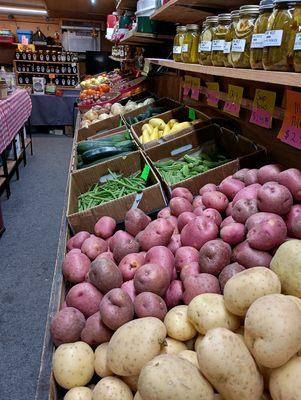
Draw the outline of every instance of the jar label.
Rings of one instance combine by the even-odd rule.
[[[212,51],[222,51],[224,50],[224,46],[225,40],[213,40],[212,43]]]
[[[212,48],[212,42],[210,41],[201,41],[201,43],[199,45],[199,52],[211,52]]]
[[[294,49],[295,50],[301,50],[301,33],[297,33],[295,38]]]
[[[223,53],[225,54],[229,54],[231,51],[231,46],[232,42],[226,42],[225,40]]]
[[[270,30],[265,33],[265,39],[264,46],[267,47],[277,47],[281,46],[283,33],[283,30]]]
[[[173,46],[173,54],[181,54],[181,46]]]
[[[188,52],[188,44],[183,44],[182,47],[182,52]]]
[[[233,39],[232,44],[232,52],[237,52],[241,53],[244,52],[246,43],[246,39]]]
[[[262,49],[264,46],[265,38],[265,34],[253,34],[251,44],[251,49]]]

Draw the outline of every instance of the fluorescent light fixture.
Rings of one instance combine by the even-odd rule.
[[[19,14],[38,15],[47,15],[47,11],[42,9],[27,8],[13,7],[4,6],[0,6],[0,13],[13,14]]]
[[[96,4],[96,0],[91,0],[91,4],[94,5]]]

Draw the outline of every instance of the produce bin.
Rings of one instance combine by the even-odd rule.
[[[142,144],[139,139],[142,133],[142,126],[147,123],[151,118],[145,120],[131,126],[134,138],[142,149],[146,150],[154,147],[165,142],[168,142],[176,138],[184,135],[204,125],[206,125],[210,122],[210,118],[205,114],[200,111],[193,109],[189,107],[179,107],[172,110],[156,116],[156,118],[160,118],[166,123],[172,119],[177,119],[181,122],[186,121],[192,121],[190,117],[193,113],[196,120],[201,120],[194,125],[190,127],[174,133],[152,141],[145,144]]]
[[[253,168],[263,165],[267,162],[266,154],[266,150],[262,147],[256,145],[248,139],[216,124],[205,127],[202,127],[181,137],[150,149],[145,152],[151,164],[169,197],[172,190],[177,187],[184,187],[188,189],[196,196],[200,188],[207,183],[211,183],[218,184],[226,177],[233,174],[238,170],[245,167]],[[167,158],[174,156],[180,157],[185,155],[189,150],[197,147],[201,148],[205,152],[211,149],[216,149],[232,161],[226,163],[222,165],[200,174],[172,185],[168,184],[163,178],[158,170],[155,166],[155,162]]]
[[[98,219],[103,216],[110,216],[119,221],[123,220],[127,211],[132,207],[137,193],[131,194],[84,211],[78,212],[78,196],[87,191],[93,185],[98,182],[100,177],[108,174],[108,170],[121,173],[125,176],[129,176],[139,170],[142,171],[144,167],[148,163],[144,155],[139,151],[131,153],[129,156],[122,157],[87,168],[73,172],[70,177],[70,182],[68,199],[67,218],[72,231],[76,233],[82,230],[93,232],[94,226]],[[152,169],[150,169],[148,180],[148,185],[143,191],[143,195],[138,207],[147,213],[160,209],[166,205],[166,200],[161,186],[157,177]]]
[[[116,131],[121,128],[124,124],[119,115],[116,116],[112,117],[96,123],[89,126],[89,128],[80,128],[78,131],[77,137],[77,141],[85,140],[86,139],[90,137],[100,133],[104,131],[108,131],[106,132],[111,131],[110,133],[114,133],[112,130]]]

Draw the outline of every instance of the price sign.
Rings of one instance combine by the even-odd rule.
[[[200,78],[195,77],[191,77],[191,98],[195,100],[199,100],[200,86]]]
[[[192,77],[187,75],[185,75],[183,89],[183,96],[186,97],[189,95],[191,88],[192,85],[191,80]]]
[[[272,125],[272,120],[276,99],[276,93],[274,92],[258,89],[256,89],[255,96],[253,103],[252,112],[250,122],[265,128],[269,129]]]
[[[295,126],[291,126],[286,129],[286,130],[283,137],[282,136],[281,141],[288,144],[289,145],[298,149],[301,149],[301,128],[293,127]]]
[[[285,114],[282,126],[277,138],[286,143],[296,148],[301,149],[301,93],[289,90],[287,92],[287,105]]]
[[[207,104],[213,107],[218,108],[218,104],[220,96],[219,87],[219,83],[217,82],[206,82],[206,85],[208,89],[206,94],[207,96]]]
[[[239,117],[240,110],[243,96],[243,92],[244,88],[237,86],[228,84],[228,99],[225,103],[223,110],[224,111],[234,116]]]

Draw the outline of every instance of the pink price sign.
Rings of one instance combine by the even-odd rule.
[[[240,104],[234,103],[229,102],[227,101],[224,106],[223,111],[227,112],[235,116],[239,116],[240,110]]]
[[[281,137],[281,141],[289,145],[298,149],[301,149],[301,128],[300,128],[293,126],[289,126],[285,131],[285,132],[282,138]]]
[[[252,111],[250,122],[259,126],[269,129],[271,126],[271,124],[272,116],[270,112],[262,109],[257,108],[253,108]]]
[[[191,98],[195,100],[199,100],[199,88],[195,87],[192,87],[191,90]]]
[[[219,93],[218,91],[208,90],[207,91],[207,101],[208,105],[217,106],[219,102]]]
[[[186,98],[187,97],[190,91],[191,87],[190,85],[184,85],[183,88],[183,94]]]

